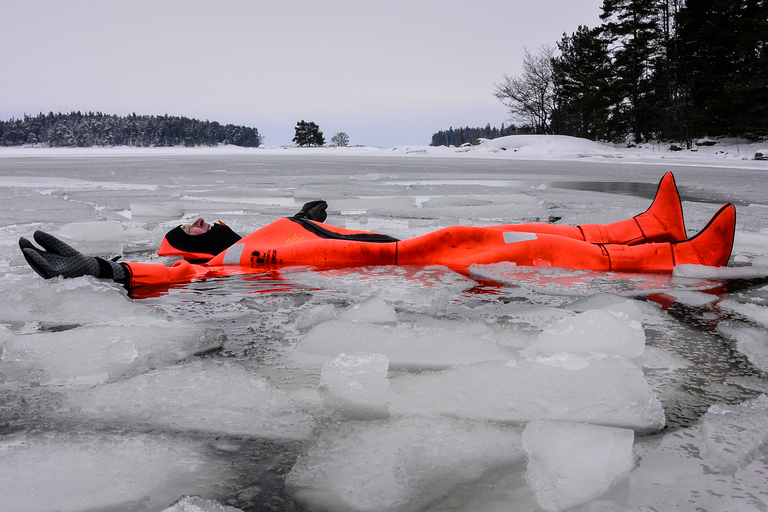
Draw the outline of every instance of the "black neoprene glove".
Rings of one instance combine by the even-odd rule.
[[[300,212],[294,215],[294,218],[304,218],[319,222],[324,222],[327,217],[326,210],[328,206],[327,202],[323,200],[317,200],[304,204]]]
[[[41,250],[25,238],[20,238],[19,245],[26,260],[33,270],[46,279],[61,276],[65,278],[71,278],[89,275],[99,278],[110,279],[120,282],[126,278],[125,268],[119,263],[101,258],[84,255],[52,235],[38,230],[34,234],[34,240],[45,250]]]

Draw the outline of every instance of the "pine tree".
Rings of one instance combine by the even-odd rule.
[[[323,146],[325,142],[322,131],[320,131],[318,125],[313,122],[307,122],[303,120],[297,122],[295,129],[295,137],[292,139],[294,143],[301,147],[306,146]]]
[[[752,134],[768,132],[768,0],[699,0],[689,3],[679,12],[678,43],[682,56],[680,60],[680,73],[690,89],[691,108],[698,121],[698,131],[711,134]]]
[[[663,32],[661,28],[660,9],[657,0],[604,0],[600,17],[603,21],[602,31],[612,51],[613,63],[622,100],[628,103],[628,117],[635,142],[640,142],[649,131],[649,122],[651,106],[649,95],[653,63],[663,49]]]
[[[606,41],[600,37],[600,30],[581,26],[570,37],[564,34],[558,45],[561,54],[553,59],[553,77],[555,88],[556,105],[553,115],[553,125],[556,133],[588,138],[594,140],[615,138],[618,134],[619,126],[611,112],[611,106],[617,102],[612,96],[612,69]]]

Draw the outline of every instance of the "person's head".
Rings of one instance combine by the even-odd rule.
[[[180,226],[185,233],[189,235],[199,235],[208,232],[212,227],[212,225],[205,222],[203,218],[199,218],[191,224],[185,224]]]
[[[206,223],[202,217],[192,223],[178,226],[167,233],[161,244],[158,255],[163,256],[177,255],[191,261],[207,261],[222,252],[242,238],[222,222],[211,224]]]

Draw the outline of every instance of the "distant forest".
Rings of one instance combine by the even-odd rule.
[[[217,122],[205,121],[173,116],[151,116],[131,114],[125,117],[89,112],[84,114],[78,111],[66,114],[59,113],[39,114],[33,117],[25,115],[23,119],[12,119],[8,121],[0,121],[0,146],[17,146],[27,144],[38,144],[53,147],[132,146],[142,147],[181,146],[214,146],[220,144],[228,144],[246,147],[259,147],[262,139],[258,129],[244,126],[222,125]]]
[[[758,139],[768,137],[768,0],[603,0],[600,26],[593,28],[582,26],[570,35],[564,34],[555,46],[545,45],[534,51],[526,50],[521,75],[506,76],[496,85],[495,95],[509,110],[511,121],[526,126],[530,133],[571,135],[596,140],[636,143],[652,140],[685,142],[690,146],[693,140],[706,136],[739,136]],[[435,134],[433,143],[446,144]]]
[[[466,143],[474,145],[479,138],[492,139],[504,136],[513,135],[524,133],[531,133],[530,128],[517,128],[514,124],[506,127],[502,123],[501,128],[492,127],[489,123],[485,128],[472,128],[468,127],[460,128],[454,128],[452,127],[447,130],[442,130],[432,135],[431,146],[460,146]]]

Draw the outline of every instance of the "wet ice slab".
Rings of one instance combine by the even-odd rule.
[[[209,500],[198,497],[185,497],[162,512],[242,512],[242,510],[237,508],[228,506],[212,500]]]
[[[191,324],[153,319],[149,319],[143,322],[141,333],[137,335],[137,325],[128,326],[115,323],[90,324],[67,329],[61,326],[50,331],[8,336],[0,362],[5,382],[13,382],[19,385],[67,386],[90,386],[142,371],[152,367],[165,366],[220,347],[222,342],[220,333]]]
[[[488,339],[494,335],[492,329],[478,322],[452,322],[434,327],[424,327],[407,323],[392,326],[344,321],[339,319],[325,322],[314,327],[296,344],[299,353],[332,358],[340,354],[358,351],[383,354],[388,358],[391,367],[413,370],[418,369],[441,369],[459,364],[509,358],[517,352]]]
[[[242,435],[268,439],[285,440],[307,439],[314,426],[314,419],[298,407],[289,396],[265,378],[237,365],[209,360],[201,360],[184,365],[172,366],[70,395],[64,405],[92,419],[117,424],[147,425],[176,430],[213,432],[229,435]]]
[[[582,353],[601,353],[630,358],[638,357],[644,353],[646,337],[643,328],[641,311],[634,303],[626,301],[604,308],[587,311],[554,322],[544,329],[535,342],[521,352],[527,355],[539,355],[550,356],[561,352]]]
[[[768,431],[766,427],[768,423],[768,396],[761,394],[758,398],[734,405],[719,404],[713,405],[703,417],[701,429],[705,442],[707,459],[723,470],[732,472],[741,467],[745,466],[754,459],[765,454],[765,448],[768,441]]]
[[[642,297],[655,292],[663,292],[676,289],[698,290],[711,288],[718,285],[718,273],[709,273],[704,275],[683,273],[674,275],[662,274],[615,272],[601,272],[551,267],[522,267],[510,262],[502,262],[493,264],[469,266],[470,275],[477,278],[488,279],[514,286],[521,286],[536,292],[569,296],[587,296],[610,293],[628,297]]]
[[[415,267],[367,267],[314,272],[307,271],[301,268],[284,269],[282,273],[288,279],[305,286],[337,291],[360,299],[372,296],[377,296],[390,304],[406,306],[417,311],[436,312],[443,308],[461,292],[476,286],[476,282],[441,266]]]
[[[397,512],[417,511],[447,495],[461,484],[474,481],[491,472],[512,467],[524,460],[519,431],[512,428],[483,423],[445,418],[402,418],[389,420],[366,422],[346,422],[327,429],[320,436],[316,444],[301,457],[287,478],[288,486],[296,496],[313,510]]]
[[[718,331],[726,337],[734,342],[737,350],[748,358],[751,363],[764,372],[768,371],[768,334],[765,330],[753,327],[738,325],[734,323],[730,323],[718,325]]]
[[[624,358],[603,355],[583,356],[562,353],[555,356],[503,361],[496,361],[460,366],[441,371],[416,375],[401,375],[391,379],[391,413],[440,414],[455,417],[506,422],[523,422],[539,419],[566,420],[632,429],[639,433],[656,432],[664,426],[665,418],[661,403],[638,367]]]
[[[341,412],[345,417],[354,418],[379,418],[388,416],[390,386],[387,377],[389,362],[386,356],[379,354],[363,353],[357,352],[352,354],[342,354],[323,366],[321,373],[320,390],[326,405]]]
[[[567,509],[598,497],[609,489],[618,481],[628,476],[635,464],[633,449],[634,434],[633,430],[558,421],[536,420],[527,425],[522,436],[523,445],[528,457],[526,479],[543,509],[547,511],[558,511]]]
[[[50,432],[42,436],[22,435],[6,436],[0,443],[0,494],[2,501],[0,508],[6,512],[108,510],[140,510],[142,506],[156,510],[166,507],[185,494],[199,494],[211,492],[218,481],[223,481],[229,478],[226,468],[216,464],[206,458],[203,443],[173,437],[133,433],[124,435],[91,433],[87,434],[70,433],[66,434]]]

